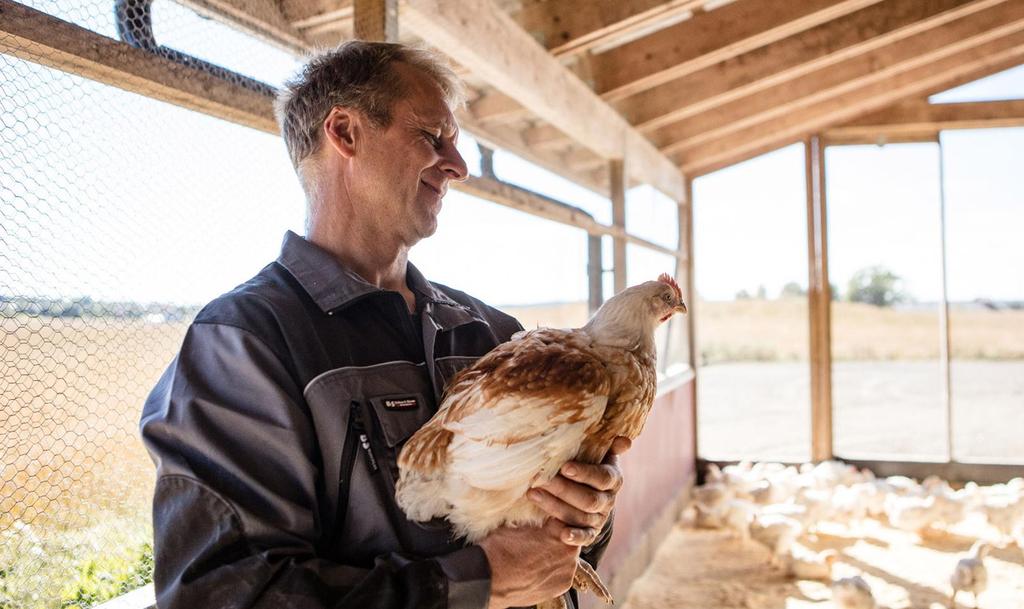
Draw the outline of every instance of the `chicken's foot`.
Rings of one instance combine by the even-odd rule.
[[[590,591],[607,604],[612,604],[614,600],[610,592],[594,568],[582,558],[577,558],[577,567],[573,581],[573,587],[581,592]]]

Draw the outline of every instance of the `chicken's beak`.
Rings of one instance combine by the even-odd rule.
[[[676,305],[673,309],[674,313],[683,313],[683,314],[687,313],[687,308],[685,304],[681,300],[678,305]]]

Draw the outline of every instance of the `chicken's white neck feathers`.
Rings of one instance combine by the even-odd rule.
[[[583,328],[597,345],[621,348],[634,351],[655,353],[654,334],[658,321],[652,314],[644,292],[635,285],[605,302]]]

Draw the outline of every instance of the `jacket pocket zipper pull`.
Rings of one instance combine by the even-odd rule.
[[[373,472],[379,472],[379,467],[377,461],[370,446],[369,439],[366,433],[359,433],[359,439],[360,445],[367,457],[368,463]]]

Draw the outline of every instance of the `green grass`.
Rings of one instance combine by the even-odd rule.
[[[38,530],[20,521],[0,535],[0,609],[86,609],[131,591],[152,581],[153,561],[150,531],[145,518],[97,517],[97,524],[84,529],[63,532]]]

